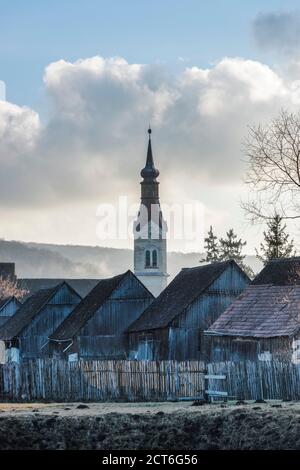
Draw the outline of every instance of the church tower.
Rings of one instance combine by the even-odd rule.
[[[159,172],[154,165],[151,142],[151,130],[149,127],[148,131],[149,137],[146,163],[145,167],[141,170],[141,176],[143,179],[141,183],[141,203],[137,219],[134,223],[134,271],[136,275],[154,296],[158,296],[163,289],[167,286],[167,254],[166,239],[167,225],[163,218],[159,200],[159,183],[157,179]]]

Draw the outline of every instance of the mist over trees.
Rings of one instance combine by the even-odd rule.
[[[60,278],[64,279],[81,278],[90,278],[94,279],[107,278],[133,268],[133,254],[132,250],[96,246],[62,245],[23,242],[0,240],[0,258],[2,262],[15,262],[16,266],[16,273],[19,278]],[[186,253],[180,252],[168,252],[168,271],[171,279],[184,267],[189,267],[198,265],[201,254],[197,252]],[[251,265],[256,273],[261,267],[261,262],[254,256],[246,256],[247,263]]]

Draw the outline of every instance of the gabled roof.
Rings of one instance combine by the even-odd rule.
[[[21,306],[17,311],[0,329],[0,340],[10,340],[18,336],[23,330],[41,310],[51,299],[64,283],[59,284],[53,288],[49,289],[43,289],[37,292],[27,299]]]
[[[111,278],[100,280],[94,288],[74,309],[49,338],[50,340],[59,341],[63,341],[70,340],[86,323],[107,300],[127,275],[133,275],[144,288],[147,293],[152,296],[152,295],[146,288],[130,270],[120,275],[115,276]]]
[[[48,289],[56,286],[64,281],[78,293],[81,297],[85,297],[95,286],[99,281],[99,279],[66,279],[44,278],[25,278],[23,279],[18,279],[18,284],[20,287],[29,291],[27,298],[28,297],[39,290],[44,289]]]
[[[230,266],[233,265],[250,281],[248,277],[234,261],[230,260],[225,262],[215,263],[192,268],[184,268],[141,315],[126,331],[130,332],[156,329],[166,327],[191,304],[197,298]]]
[[[266,338],[282,336],[293,336],[300,328],[300,285],[289,286],[267,285],[251,285],[228,307],[205,333],[210,335]]]
[[[0,300],[0,316],[1,314],[2,307],[3,309],[10,301],[15,300],[20,306],[21,304],[21,302],[14,296],[11,296],[4,298]]]
[[[277,285],[291,285],[300,284],[300,257],[292,257],[294,258],[275,259],[270,261],[260,272],[255,278],[252,282],[253,285],[264,285],[268,284]]]

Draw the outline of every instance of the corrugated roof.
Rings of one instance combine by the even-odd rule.
[[[206,333],[221,336],[233,336],[265,338],[283,336],[291,336],[299,330],[300,326],[300,285],[289,286],[267,285],[251,285],[226,309],[207,331]]]
[[[62,285],[63,283],[58,285],[51,289],[43,289],[37,292],[27,299],[21,306],[17,311],[0,329],[0,340],[10,340],[18,336],[22,331],[39,312],[42,308],[52,297]]]
[[[100,280],[94,288],[74,309],[71,313],[61,324],[50,337],[51,340],[63,341],[70,340],[104,303],[120,283],[129,273],[133,276],[135,275],[131,271],[127,271],[126,273],[112,277],[112,278]]]
[[[291,285],[300,284],[300,257],[292,257],[294,258],[275,259],[270,261],[261,271],[255,278],[252,282],[253,285],[264,285],[268,284],[277,285]]]
[[[235,262],[232,260],[224,262],[210,264],[192,268],[184,268],[142,314],[127,330],[129,332],[149,330],[159,328],[163,328],[167,326],[180,314],[200,295],[233,263],[246,277],[246,275]]]

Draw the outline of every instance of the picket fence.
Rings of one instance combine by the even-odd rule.
[[[263,399],[300,400],[300,366],[291,363],[274,361],[266,362],[227,362],[206,364],[199,361],[88,361],[70,362],[53,359],[37,359],[24,362],[20,364],[12,363],[0,365],[0,401],[34,401],[39,400],[58,401],[158,401],[183,399],[196,399],[202,397],[206,390],[228,392],[229,398],[249,400]],[[210,377],[223,375],[227,378],[223,380]]]
[[[204,363],[196,361],[183,362],[169,361],[89,361],[69,362],[61,360],[43,359],[37,359],[24,362],[20,364],[10,363],[0,366],[0,400],[5,401],[13,400],[20,401],[42,400],[59,401],[99,401],[112,400],[143,401],[148,400],[152,401],[199,397],[203,394],[204,386]]]
[[[213,375],[222,374],[226,375],[226,380],[222,381],[214,380],[209,380],[208,388],[228,392],[229,397],[233,397],[238,400],[255,400],[259,399],[268,400],[300,400],[300,364],[294,364],[290,362],[268,361],[260,361],[256,362],[248,361],[243,361],[239,362],[233,362],[211,363],[207,364],[208,374]]]

